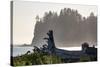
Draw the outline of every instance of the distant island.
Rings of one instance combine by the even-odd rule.
[[[29,47],[33,45],[30,44],[17,44],[12,46],[19,47]]]

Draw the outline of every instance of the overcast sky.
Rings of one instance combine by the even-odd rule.
[[[48,12],[50,10],[58,13],[59,15],[60,10],[64,8],[68,8],[75,9],[76,11],[76,8],[81,15],[86,17],[89,16],[90,13],[93,12],[94,12],[94,15],[97,15],[97,7],[95,6],[83,5],[79,5],[65,4],[49,3],[38,2],[26,1],[14,1],[13,6],[13,44],[25,44],[23,43],[30,44],[32,40],[32,39],[34,36],[33,32],[34,33],[35,22],[36,24],[35,19],[36,15],[39,15],[41,18],[44,14],[44,12]]]

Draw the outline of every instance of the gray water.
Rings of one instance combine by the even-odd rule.
[[[13,57],[18,56],[19,56],[26,53],[28,51],[34,52],[33,51],[33,47],[31,46],[13,46],[13,54],[12,52],[13,56]],[[81,50],[81,47],[61,47],[63,48],[59,47],[57,48],[68,50],[72,51],[72,50],[76,51],[74,50]]]
[[[33,47],[29,46],[25,46],[21,47],[19,46],[15,46],[11,49],[13,49],[13,53],[12,51],[13,57],[18,56],[19,56],[26,53],[28,51],[34,52],[33,51]]]

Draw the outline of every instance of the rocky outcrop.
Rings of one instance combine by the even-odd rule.
[[[84,42],[92,43],[92,44],[97,42],[97,17],[92,14],[94,13],[89,14],[91,15],[87,17],[87,18],[80,15],[82,14],[79,14],[77,10],[75,10],[68,8],[68,9],[66,8],[62,9],[59,15],[58,16],[56,12],[52,12],[50,11],[45,13],[44,17],[37,21],[35,27],[33,40],[32,38],[32,45],[37,46],[43,46],[41,45],[47,43],[42,39],[48,35],[44,34],[48,32],[48,30],[53,30],[55,42],[56,44],[56,46],[61,47],[81,46],[80,44]]]

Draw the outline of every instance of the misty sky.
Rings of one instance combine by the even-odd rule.
[[[97,16],[97,8],[98,7],[94,6],[78,5],[66,4],[49,3],[38,2],[26,1],[14,1],[13,6],[13,44],[25,44],[23,43],[30,44],[32,40],[33,36],[34,37],[33,33],[34,33],[35,22],[36,24],[35,19],[36,15],[39,15],[41,18],[44,14],[44,13],[49,11],[50,10],[58,13],[59,15],[60,10],[64,8],[68,8],[75,9],[76,11],[76,8],[81,15],[86,17],[89,16],[90,13],[93,12],[95,16],[96,14]]]

